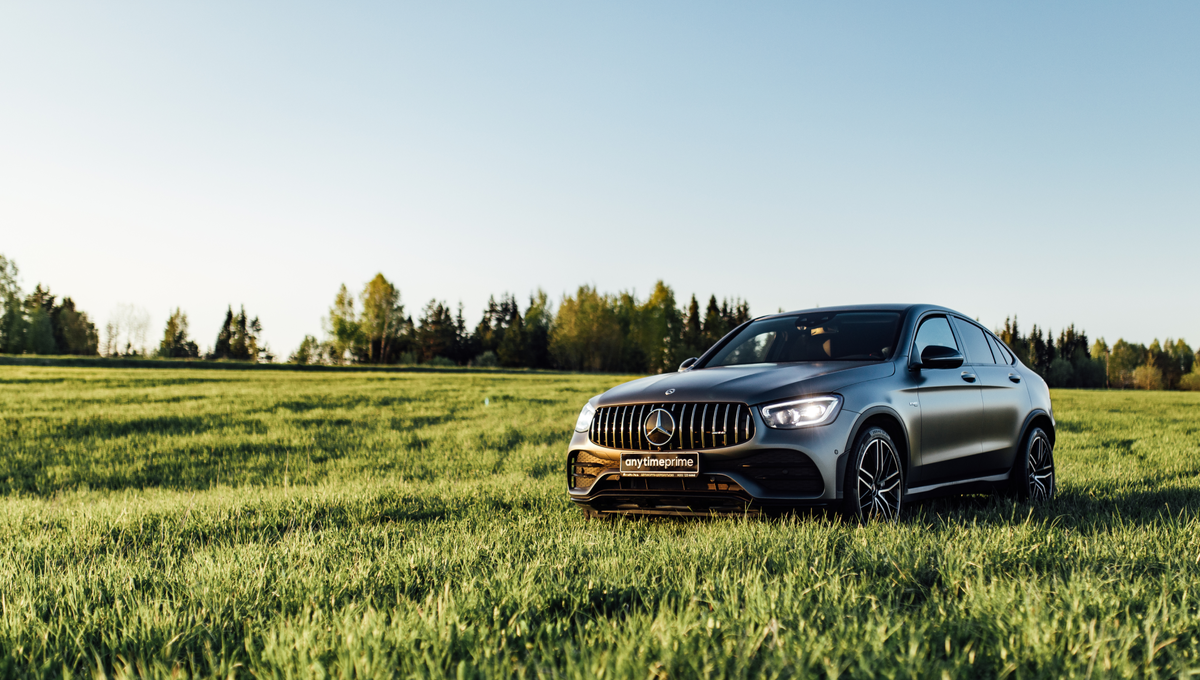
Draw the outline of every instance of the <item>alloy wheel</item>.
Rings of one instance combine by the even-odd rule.
[[[863,519],[880,519],[888,521],[898,518],[902,497],[902,478],[899,457],[893,447],[884,439],[876,438],[867,443],[859,460],[857,475],[857,486],[860,512]]]
[[[1034,501],[1046,501],[1054,494],[1055,476],[1052,447],[1047,437],[1039,431],[1030,443],[1027,452],[1027,463],[1026,467],[1028,480],[1029,498]]]

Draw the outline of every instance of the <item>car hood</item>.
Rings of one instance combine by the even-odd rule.
[[[640,403],[724,401],[746,403],[752,405],[782,399],[832,392],[852,384],[887,377],[895,373],[893,362],[864,363],[860,362],[806,362],[802,363],[760,364],[709,368],[657,375],[632,381],[613,388],[598,397],[595,406]],[[675,390],[669,395],[665,394],[669,390]]]

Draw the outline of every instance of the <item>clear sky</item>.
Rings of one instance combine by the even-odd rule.
[[[0,4],[0,252],[19,263],[26,290],[40,281],[73,298],[101,327],[117,304],[132,303],[151,312],[156,342],[169,309],[182,306],[201,347],[211,346],[228,303],[261,317],[271,348],[284,356],[319,326],[341,282],[357,290],[378,271],[396,283],[413,318],[431,297],[465,305],[472,326],[489,295],[512,291],[524,300],[539,285],[556,298],[582,284],[646,294],[661,277],[685,300],[690,294],[745,297],[754,313],[845,303],[924,301],[949,305],[996,327],[1008,313],[1055,330],[1072,321],[1094,336],[1145,342],[1172,335],[1200,345],[1200,3],[942,3],[280,3],[38,3]]]

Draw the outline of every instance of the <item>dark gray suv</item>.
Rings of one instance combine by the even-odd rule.
[[[930,305],[878,305],[811,309],[757,318],[733,330],[700,357],[683,362],[679,371],[630,381],[591,399],[581,412],[568,450],[568,495],[588,513],[686,514],[741,513],[801,506],[834,506],[859,519],[896,519],[904,502],[939,494],[1007,490],[1020,497],[1046,501],[1056,492],[1053,453],[1055,427],[1048,387],[1038,375],[1021,363],[998,338],[957,311]]]

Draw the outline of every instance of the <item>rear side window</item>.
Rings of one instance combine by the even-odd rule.
[[[926,347],[936,345],[958,350],[958,347],[946,318],[938,316],[925,319],[918,330],[914,344],[916,356],[920,357]]]
[[[1012,357],[1005,349],[1002,343],[996,338],[989,335],[988,339],[998,363],[1009,365],[1012,363]]]
[[[954,323],[965,346],[967,362],[975,364],[992,364],[996,363],[987,339],[982,329],[971,323],[955,317]]]

